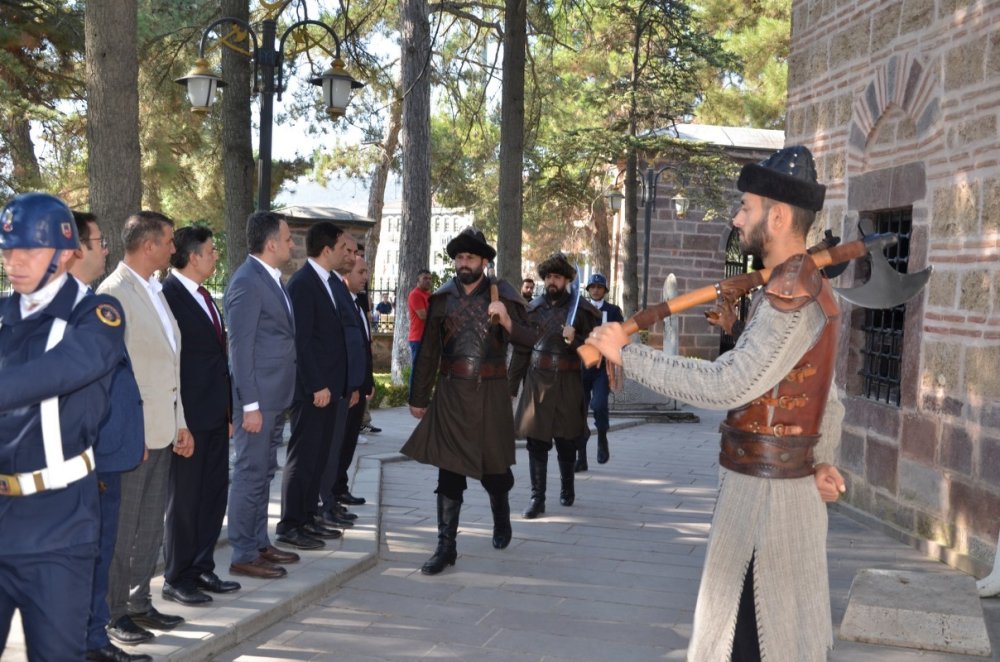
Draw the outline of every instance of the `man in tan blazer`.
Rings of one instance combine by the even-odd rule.
[[[180,332],[154,273],[165,270],[174,251],[172,221],[161,213],[142,211],[128,218],[122,233],[126,253],[124,259],[99,287],[99,293],[113,295],[119,300],[129,322],[126,329],[125,340],[142,397],[147,458],[137,468],[122,475],[119,527],[111,566],[108,597],[111,614],[108,636],[121,644],[132,645],[153,639],[154,634],[145,628],[162,630],[171,629],[184,621],[182,617],[161,614],[152,606],[150,586],[163,537],[165,505],[171,452],[187,457],[193,453],[193,439],[187,429],[180,394]]]

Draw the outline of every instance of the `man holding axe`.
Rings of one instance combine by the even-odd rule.
[[[748,322],[735,348],[712,362],[665,356],[651,348],[631,344],[622,323],[599,326],[586,341],[637,381],[661,393],[709,409],[730,410],[721,428],[720,487],[697,604],[688,660],[703,662],[759,660],[763,649],[770,660],[822,661],[833,644],[826,556],[827,514],[823,502],[835,500],[845,490],[843,478],[833,464],[843,410],[832,386],[840,313],[832,288],[806,250],[806,236],[825,198],[825,187],[817,182],[812,154],[802,145],[781,149],[762,163],[745,165],[736,186],[743,194],[732,226],[739,231],[742,251],[761,257],[770,278],[755,297]],[[735,301],[723,283],[717,286],[720,308],[709,319],[725,321]]]
[[[510,341],[530,346],[536,340],[526,317],[523,297],[510,284],[488,278],[484,270],[497,253],[479,230],[469,226],[447,244],[447,253],[455,262],[456,276],[431,295],[422,343],[414,369],[409,401],[411,414],[421,420],[400,452],[418,461],[439,467],[437,495],[438,547],[421,569],[424,574],[436,575],[457,560],[456,540],[460,511],[468,476],[479,480],[489,494],[494,522],[492,545],[498,549],[506,548],[512,537],[508,494],[515,482],[510,468],[515,462],[514,426],[507,386],[506,356]]]

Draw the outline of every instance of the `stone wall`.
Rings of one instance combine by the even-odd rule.
[[[817,225],[852,238],[861,213],[912,205],[913,230],[908,270],[916,271],[931,263],[936,270],[923,294],[906,305],[900,407],[877,403],[860,396],[860,313],[845,303],[838,382],[847,409],[840,459],[849,481],[847,503],[918,539],[947,562],[969,571],[981,571],[991,563],[1000,523],[1000,291],[996,258],[1000,255],[1000,137],[997,132],[1000,91],[1000,3],[945,0],[869,0],[865,1],[795,0],[793,6],[786,143],[806,143],[814,152],[821,181],[828,185],[826,205]],[[850,269],[837,285],[852,285]]]

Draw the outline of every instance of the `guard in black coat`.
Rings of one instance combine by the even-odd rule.
[[[65,271],[73,252],[79,245],[73,215],[62,201],[48,194],[32,193],[16,196],[0,213],[0,248],[14,293],[0,301],[0,541],[0,652],[4,650],[14,609],[21,611],[28,655],[31,660],[80,660],[85,658],[87,624],[99,535],[100,515],[93,449],[101,421],[107,414],[112,373],[123,357],[125,320],[119,304],[113,297],[92,295]]]
[[[189,605],[210,603],[213,599],[205,592],[226,593],[240,589],[238,582],[221,580],[215,573],[214,550],[219,537],[226,510],[229,485],[229,440],[231,436],[231,385],[228,364],[227,339],[220,312],[204,283],[214,272],[218,257],[211,229],[199,226],[180,228],[174,236],[176,251],[171,257],[172,273],[164,280],[163,293],[181,331],[180,384],[186,422],[195,439],[195,451],[189,458],[173,455],[168,490],[164,539],[165,581],[162,591],[163,598]]]

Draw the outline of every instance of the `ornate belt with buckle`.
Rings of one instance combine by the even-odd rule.
[[[50,469],[46,468],[37,471],[14,474],[0,474],[0,496],[18,497],[31,495],[49,490],[52,483]],[[95,468],[92,449],[88,448],[85,452],[66,461],[62,468],[62,475],[67,485],[88,476]]]

